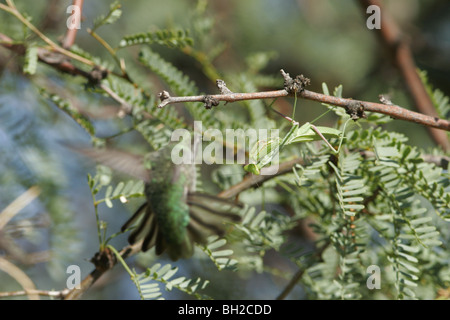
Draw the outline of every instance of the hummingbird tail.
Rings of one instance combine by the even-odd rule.
[[[188,194],[187,201],[189,208],[190,218],[188,226],[188,231],[192,240],[201,244],[206,244],[208,236],[215,234],[221,236],[223,236],[229,224],[233,222],[236,223],[242,219],[237,212],[244,206],[242,204],[238,203],[211,195],[195,192],[197,193]]]
[[[146,251],[155,245],[156,243],[158,231],[157,224],[155,220],[155,216],[149,208],[147,202],[146,202],[140,206],[129,220],[122,226],[121,231],[124,232],[140,220],[139,224],[135,227],[128,238],[128,242],[132,245],[143,238],[142,250]]]
[[[166,240],[162,232],[160,232],[157,221],[156,216],[146,202],[142,205],[128,221],[121,228],[122,232],[126,231],[130,227],[140,220],[140,221],[133,230],[128,238],[128,242],[132,245],[142,240],[142,245],[141,250],[145,252],[154,247],[156,255],[160,255],[166,250],[171,259],[175,261],[181,258],[188,258],[192,256],[193,252],[193,244],[191,239],[187,233],[184,240],[179,245],[169,245]]]
[[[185,259],[191,257],[194,251],[194,243],[206,244],[208,236],[215,234],[222,236],[225,232],[227,228],[227,222],[238,222],[242,219],[236,212],[243,207],[241,203],[237,203],[210,195],[201,193],[193,193],[187,195],[187,203],[189,206],[189,221],[186,234],[180,243],[168,243],[167,238],[161,231],[158,225],[157,216],[151,209],[147,202],[143,204],[127,222],[120,228],[123,232],[138,222],[137,226],[133,229],[128,239],[130,244],[134,244],[143,239],[142,248],[144,252],[154,247],[156,255],[159,255],[166,251],[171,259],[175,261],[181,258]]]

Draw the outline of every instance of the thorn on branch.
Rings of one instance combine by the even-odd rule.
[[[217,79],[216,82],[216,84],[219,90],[220,94],[232,94],[233,92],[227,88],[226,82],[220,79]]]
[[[394,105],[390,99],[389,96],[388,96],[384,94],[380,94],[379,97],[380,102],[386,105]]]
[[[302,75],[297,75],[294,80],[290,77],[289,73],[286,73],[282,68],[280,71],[284,79],[284,88],[287,92],[292,94],[298,92],[302,92],[308,84],[309,86],[310,84],[310,79]]]
[[[205,95],[203,101],[205,105],[204,105],[206,109],[210,109],[214,106],[218,106],[220,102],[219,100],[210,95]]]
[[[158,96],[161,101],[161,102],[158,106],[158,108],[162,108],[170,102],[171,97],[169,93],[170,92],[168,92],[164,90],[158,94]]]
[[[356,121],[361,118],[366,118],[366,115],[364,111],[364,106],[361,102],[357,101],[351,101],[345,106],[346,112],[350,116],[352,120]]]
[[[171,97],[169,93],[170,92],[163,90],[165,91],[160,92],[158,95],[159,98],[162,102],[167,99],[170,99]]]
[[[101,67],[96,66],[89,72],[88,77],[89,84],[96,85],[100,83],[103,79],[107,77],[108,73],[108,70],[104,69],[99,68]]]

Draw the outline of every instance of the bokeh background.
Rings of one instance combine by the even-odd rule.
[[[213,60],[215,68],[225,74],[237,73],[258,63],[258,57],[272,57],[260,73],[276,77],[282,68],[292,75],[303,74],[312,79],[310,90],[320,92],[322,81],[331,89],[342,83],[344,97],[377,102],[379,93],[389,94],[395,104],[414,109],[403,80],[375,33],[366,27],[367,16],[356,0],[333,1],[329,0],[251,0],[239,1],[123,0],[122,17],[114,24],[103,27],[97,32],[115,47],[124,35],[164,28],[202,28],[200,22],[211,26],[210,35],[194,43],[206,52],[216,50],[221,53]],[[83,79],[62,76],[47,66],[40,65],[35,76],[25,76],[22,72],[23,58],[0,47],[0,211],[35,183],[45,186],[40,197],[22,210],[4,231],[13,236],[15,242],[27,256],[20,258],[17,263],[35,283],[38,289],[62,289],[65,285],[67,266],[73,264],[80,266],[83,278],[93,269],[89,260],[99,248],[92,200],[86,177],[87,172],[94,173],[95,167],[67,149],[64,143],[89,144],[90,138],[73,120],[40,96],[38,86],[63,87],[65,94],[77,104],[86,105],[94,112],[97,136],[109,136],[124,126],[123,122],[107,112],[114,103],[100,95],[82,91]],[[450,2],[443,0],[393,0],[382,2],[410,42],[417,67],[426,71],[433,86],[450,96]],[[264,272],[216,272],[208,259],[197,258],[173,263],[180,268],[179,275],[214,279],[207,292],[218,299],[273,299],[284,287],[287,279]],[[17,7],[29,15],[35,25],[52,39],[61,39],[66,31],[67,8],[72,1],[35,1],[15,0]],[[120,265],[102,278],[86,295],[85,299],[138,299],[135,287]],[[107,13],[112,1],[85,1],[81,27],[75,44],[92,54],[113,62],[103,47],[86,32],[98,15]],[[154,46],[155,50],[194,80],[202,92],[215,92],[214,82],[206,76],[196,61],[178,50]],[[427,149],[434,144],[422,126],[394,120],[388,128],[407,134],[411,144]],[[142,199],[126,205],[116,204],[112,210],[100,207],[100,213],[111,231],[118,229]],[[300,100],[296,117],[299,122],[309,121],[326,110],[321,104]],[[0,10],[0,34],[13,35],[23,31],[22,25],[9,14]],[[294,266],[268,253],[268,263],[289,275],[296,271]],[[12,278],[0,271],[0,291],[13,291],[21,289]],[[137,48],[120,52],[126,61],[136,60]],[[288,299],[302,299],[306,294],[298,287],[289,295]],[[155,257],[150,255],[134,259],[137,268]],[[175,291],[163,293],[169,299],[190,298]],[[118,248],[126,244],[125,235],[114,239],[112,243]],[[146,80],[155,93],[160,89],[150,74]],[[124,139],[126,143],[141,142],[137,136],[131,135]],[[208,19],[196,20],[196,13],[202,10]],[[267,87],[278,89],[282,87],[281,77],[278,87],[272,83]],[[6,254],[0,241],[0,255]],[[129,63],[129,70],[140,67]],[[233,83],[228,83],[228,88],[233,89]]]

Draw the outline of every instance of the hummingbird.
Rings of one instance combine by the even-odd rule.
[[[186,145],[172,143],[143,157],[118,150],[110,149],[97,149],[89,148],[76,150],[86,156],[100,163],[139,179],[144,180],[145,186],[144,191],[147,201],[143,203],[121,228],[123,232],[135,225],[128,238],[130,245],[142,240],[142,252],[155,247],[156,256],[166,252],[172,260],[185,259],[189,258],[193,255],[195,243],[206,245],[207,237],[214,234],[222,236],[231,222],[238,222],[242,219],[237,212],[243,207],[241,203],[196,191],[197,171],[192,157],[188,157],[189,161],[179,164],[174,163],[172,156],[181,150],[180,145],[186,151]]]

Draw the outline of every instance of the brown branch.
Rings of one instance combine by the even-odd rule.
[[[358,102],[363,106],[365,111],[374,112],[384,114],[396,119],[412,122],[426,126],[448,131],[450,131],[450,121],[431,116],[409,110],[396,105],[388,105],[377,103],[349,99],[339,98],[305,90],[299,95],[304,98],[341,107],[345,107],[354,102]]]
[[[276,98],[289,96],[289,93],[283,89],[283,90],[260,92],[250,93],[234,93],[211,95],[188,96],[174,97],[171,96],[165,91],[159,94],[162,101],[157,107],[162,108],[169,104],[189,102],[205,102],[205,98],[210,97],[218,101],[231,102],[241,101],[245,100],[266,99],[272,99]]]
[[[282,97],[290,96],[297,94],[298,97],[323,103],[330,104],[348,109],[350,106],[359,105],[365,111],[380,113],[388,115],[396,119],[417,123],[429,127],[450,131],[450,121],[431,116],[426,115],[409,110],[396,105],[385,104],[335,97],[322,94],[306,90],[303,87],[296,91],[291,90],[287,87],[281,90],[249,93],[234,93],[211,95],[173,97],[166,91],[161,92],[159,95],[161,102],[159,106],[161,108],[169,104],[184,102],[204,102],[206,108],[210,108],[211,106],[218,105],[220,101],[229,102],[258,99],[272,99]],[[283,75],[285,75],[284,71],[280,70]]]
[[[438,119],[438,116],[431,99],[427,93],[426,89],[423,84],[418,73],[411,50],[407,41],[394,21],[386,10],[381,10],[381,27],[377,33],[383,45],[388,49],[395,64],[401,73],[405,81],[417,109],[421,113],[427,115],[431,118]],[[445,150],[450,150],[450,142],[446,133],[433,128],[443,129],[438,127],[427,125],[430,134],[435,142]],[[366,15],[367,6],[374,5],[382,7],[380,0],[363,0],[359,2]]]

